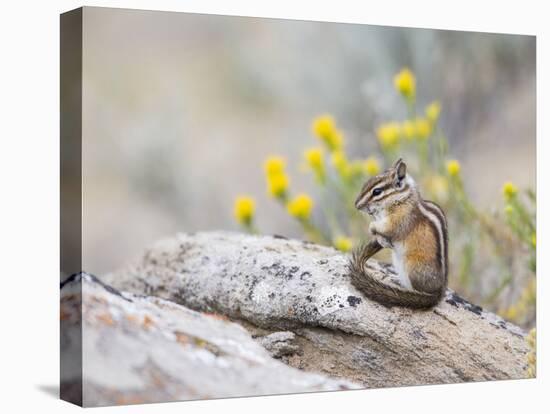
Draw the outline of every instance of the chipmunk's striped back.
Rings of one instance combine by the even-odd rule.
[[[445,284],[447,284],[448,274],[448,234],[446,217],[442,209],[434,202],[427,200],[422,200],[419,204],[419,208],[422,213],[434,228],[438,239],[438,245],[437,255],[440,265],[441,271],[445,278]]]

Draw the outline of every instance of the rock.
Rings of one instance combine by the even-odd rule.
[[[261,345],[275,358],[281,358],[281,357],[295,354],[299,351],[299,347],[292,342],[295,340],[296,335],[292,332],[288,331],[279,331],[281,332],[276,332],[257,338],[257,342]]]
[[[162,299],[117,291],[89,274],[74,275],[62,285],[61,302],[62,398],[86,406],[143,403],[302,392],[350,389],[360,387],[348,381],[330,379],[325,376],[300,371],[272,358],[266,350],[256,342],[244,328],[217,315],[200,313]]]
[[[348,257],[331,248],[277,237],[263,237],[221,232],[181,234],[176,237],[158,242],[139,259],[124,269],[106,276],[109,283],[116,287],[139,294],[154,295],[196,310],[220,313],[240,323],[256,335],[265,335],[275,331],[291,331],[296,334],[295,343],[301,349],[298,354],[282,358],[286,363],[305,370],[321,372],[360,383],[369,387],[378,387],[524,378],[528,348],[521,329],[468,302],[449,290],[444,300],[432,310],[418,311],[397,307],[387,308],[369,300],[351,285],[346,268]],[[392,266],[371,260],[368,268],[375,275],[393,280]]]

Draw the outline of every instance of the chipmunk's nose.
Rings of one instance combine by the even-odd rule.
[[[364,195],[365,194],[360,194],[355,201],[355,208],[359,210],[367,209],[368,211],[368,204]]]

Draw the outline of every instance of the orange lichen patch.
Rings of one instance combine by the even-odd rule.
[[[114,321],[110,314],[106,313],[95,316],[97,319],[98,320],[101,322],[110,326],[114,325]]]
[[[88,300],[89,303],[98,303],[104,305],[102,304],[107,304],[107,300],[105,298],[96,296],[95,295],[88,298]]]
[[[128,321],[135,324],[139,324],[139,320],[138,319],[135,315],[129,314],[127,314],[126,317],[127,321]]]
[[[120,396],[116,399],[116,405],[123,405],[142,404],[148,402],[148,401],[144,399],[139,395],[133,394],[128,394],[130,395]]]
[[[228,321],[229,321],[229,318],[227,316],[219,314],[213,313],[203,313],[203,315],[217,320]]]
[[[149,329],[156,325],[155,324],[152,318],[151,318],[147,315],[145,315],[143,319],[142,325],[145,329]]]
[[[176,331],[175,333],[176,339],[177,342],[183,345],[188,345],[190,342],[190,337],[185,334],[181,332]]]
[[[154,371],[150,373],[150,380],[154,387],[159,388],[161,389],[165,387],[166,383],[163,377],[160,373]]]

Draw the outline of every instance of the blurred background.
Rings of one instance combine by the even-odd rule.
[[[316,144],[310,128],[313,117],[325,113],[332,114],[345,134],[348,156],[365,158],[379,151],[375,128],[384,120],[407,117],[401,98],[394,89],[393,76],[403,67],[410,67],[416,76],[419,106],[423,107],[436,98],[441,104],[440,126],[449,141],[451,155],[460,160],[465,190],[475,205],[488,210],[502,208],[502,182],[513,181],[518,187],[535,188],[535,37],[267,19],[112,9],[84,8],[83,101],[83,269],[98,274],[117,269],[157,239],[183,232],[224,229],[240,230],[233,216],[233,200],[240,193],[253,194],[256,198],[256,224],[262,233],[303,238],[301,226],[267,195],[262,167],[264,159],[271,155],[285,155],[293,189],[315,194],[317,186],[301,167],[303,148]]]

